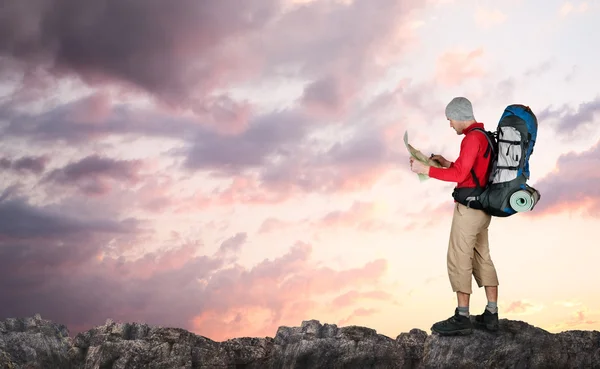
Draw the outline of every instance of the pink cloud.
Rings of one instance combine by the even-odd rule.
[[[175,183],[173,178],[166,176],[156,176],[158,175],[145,178],[133,196],[135,202],[139,208],[156,213],[168,210],[175,206],[177,202],[176,196],[173,190]]]
[[[485,76],[487,72],[485,70],[480,64],[481,57],[485,54],[483,48],[479,48],[469,52],[457,51],[447,51],[438,58],[436,69],[436,82],[449,86],[452,86],[470,79],[476,79]]]
[[[335,227],[350,228],[366,231],[373,231],[384,230],[393,228],[392,225],[384,221],[377,219],[377,213],[378,209],[376,203],[371,203],[355,201],[350,208],[344,211],[334,211],[330,212],[317,221],[314,225],[318,228],[331,228]]]
[[[403,216],[411,221],[404,227],[404,230],[409,231],[420,229],[427,229],[439,225],[440,219],[448,219],[450,220],[453,214],[455,204],[454,200],[451,196],[451,190],[448,194],[448,199],[442,203],[436,206],[430,204],[421,211],[414,213],[411,212],[407,213],[405,208],[398,209],[398,214]]]
[[[105,252],[99,252],[97,259],[104,270],[103,272],[109,272],[118,275],[122,278],[130,278],[142,280],[147,280],[158,274],[182,268],[191,260],[195,258],[195,254],[199,251],[200,245],[196,243],[188,243],[176,247],[161,251],[146,253],[140,257],[132,261],[126,261],[119,257],[115,257],[107,256]]]
[[[329,268],[313,267],[308,257],[310,246],[303,244],[298,244],[286,255],[279,259],[264,262],[247,271],[239,270],[229,270],[227,279],[214,280],[215,286],[223,286],[213,292],[221,295],[220,304],[194,317],[193,331],[219,339],[225,339],[228,334],[235,336],[276,331],[278,325],[287,324],[318,314],[323,305],[312,302],[320,296],[325,296],[350,286],[358,288],[376,283],[385,271],[386,263],[382,260],[370,261],[360,268],[338,271]],[[222,331],[233,319],[236,323],[236,329]],[[253,316],[261,316],[263,319],[254,320]]]
[[[350,291],[338,296],[332,300],[332,306],[336,308],[343,308],[347,306],[351,306],[361,302],[362,301],[372,299],[372,300],[391,301],[393,300],[393,296],[387,292],[374,290],[376,291]]]
[[[66,118],[71,120],[74,122],[101,123],[105,121],[110,117],[112,110],[112,102],[109,96],[104,93],[99,92],[91,95],[91,96],[83,98],[68,112]]]
[[[531,216],[571,211],[577,211],[592,216],[600,216],[600,188],[597,184],[600,179],[600,172],[592,168],[600,168],[600,141],[595,145],[582,153],[569,153],[561,155],[557,161],[555,170],[532,185],[542,194],[539,202],[531,213]]]
[[[591,330],[597,329],[600,325],[600,321],[590,318],[588,309],[578,309],[572,313],[570,318],[565,321],[558,323],[553,326],[553,329],[558,330],[588,329]]]
[[[305,91],[303,101],[312,109],[337,115],[346,113],[366,85],[386,71],[386,65],[401,59],[412,34],[403,31],[412,20],[411,11],[424,5],[416,1],[379,0],[380,6],[361,0],[346,4],[314,2],[282,14],[278,2],[247,1],[242,8],[230,13],[221,5],[201,5],[185,2],[167,10],[156,4],[125,5],[115,2],[106,5],[105,11],[70,1],[59,4],[58,9],[83,16],[97,14],[87,27],[64,18],[64,27],[58,30],[49,22],[45,37],[35,31],[31,34],[19,24],[43,25],[53,12],[43,6],[34,5],[30,11],[15,5],[6,10],[14,17],[15,43],[0,44],[14,62],[19,60],[27,71],[37,67],[58,77],[77,75],[90,83],[139,89],[166,103],[148,111],[136,110],[103,93],[96,93],[37,115],[8,107],[9,125],[3,133],[16,137],[32,138],[49,143],[60,141],[80,145],[95,139],[115,136],[175,138],[184,142],[185,149],[172,151],[185,155],[185,170],[212,172],[225,178],[254,182],[244,187],[216,188],[214,194],[199,194],[191,201],[181,205],[162,196],[156,201],[145,201],[145,209],[163,209],[170,205],[177,206],[180,212],[188,208],[236,202],[250,204],[282,202],[294,195],[314,191],[328,192],[361,190],[371,186],[395,164],[384,138],[372,133],[357,132],[355,138],[345,146],[314,145],[308,138],[327,118],[319,119],[303,110],[281,111],[260,115],[251,102],[235,98],[228,88],[245,84],[249,78],[277,79],[291,67],[293,80],[312,82]],[[79,186],[87,193],[106,194],[112,187],[112,179],[98,177],[96,181]],[[108,15],[120,12],[141,14],[134,23],[113,22]],[[51,41],[66,42],[60,50],[53,50]],[[308,34],[303,31],[309,19],[315,31]],[[213,23],[214,17],[229,19],[232,23]],[[48,69],[40,60],[53,62],[56,67]],[[97,35],[102,35],[104,43],[97,46]],[[113,27],[131,31],[113,33]],[[147,39],[166,41],[148,44]],[[351,25],[343,31],[339,25]]]
[[[270,217],[266,219],[265,219],[261,225],[258,231],[258,233],[269,233],[275,231],[280,231],[290,226],[290,223],[288,222],[277,219],[277,218]]]
[[[220,340],[246,333],[274,332],[278,326],[320,316],[334,319],[328,312],[328,299],[345,291],[368,291],[364,296],[381,297],[370,292],[377,288],[386,271],[387,263],[381,259],[367,261],[362,266],[340,270],[321,266],[311,258],[312,245],[298,242],[280,257],[265,260],[251,267],[243,267],[234,261],[229,263],[225,254],[236,253],[245,241],[244,234],[235,235],[222,244],[221,251],[212,256],[202,255],[202,242],[184,243],[177,234],[172,234],[172,247],[149,253],[137,248],[151,239],[131,222],[116,222],[99,217],[89,220],[82,216],[74,217],[5,198],[0,206],[0,261],[0,285],[7,303],[0,305],[0,315],[5,316],[40,314],[69,326],[73,334],[101,323],[108,317],[120,321],[142,321],[152,324],[181,327]],[[124,257],[119,243],[130,245],[128,255],[137,250],[139,257]],[[359,308],[349,303],[348,308]],[[23,295],[24,288],[31,292]],[[232,323],[236,329],[228,329]]]
[[[505,312],[507,313],[522,314],[526,313],[535,307],[534,305],[528,302],[520,301],[514,301],[510,303],[510,305],[506,308]]]
[[[358,308],[353,311],[351,315],[344,319],[342,319],[337,323],[339,326],[343,326],[347,325],[356,318],[360,317],[364,317],[371,316],[377,313],[378,311],[377,309],[371,308]]]
[[[482,7],[478,7],[474,15],[475,21],[478,26],[482,28],[487,28],[495,26],[504,23],[508,17],[503,12],[497,9],[490,9]]]

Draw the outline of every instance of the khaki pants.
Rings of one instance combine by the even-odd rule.
[[[490,256],[488,238],[488,228],[492,217],[481,210],[471,209],[459,203],[455,203],[447,256],[447,265],[450,282],[454,292],[472,293],[471,283],[473,275],[479,287],[486,286],[499,286],[496,270]]]

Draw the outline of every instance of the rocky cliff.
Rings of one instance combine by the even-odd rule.
[[[302,322],[301,327],[280,327],[273,338],[238,338],[217,342],[182,329],[156,327],[135,323],[115,323],[111,321],[70,338],[66,327],[43,319],[38,316],[0,321],[0,369],[43,369],[63,368],[67,369],[208,368],[220,369],[329,368],[507,368],[600,368],[600,331],[569,331],[557,334],[552,334],[523,322],[503,319],[500,323],[500,330],[494,333],[477,330],[470,336],[456,337],[442,337],[414,329],[393,339],[379,334],[375,330],[357,326],[341,327],[312,320]]]

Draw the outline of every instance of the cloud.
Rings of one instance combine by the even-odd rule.
[[[286,155],[288,147],[293,148],[303,137],[307,130],[308,118],[299,111],[283,111],[259,117],[248,129],[241,133],[233,135],[226,135],[208,132],[201,132],[185,152],[186,156],[185,166],[190,169],[197,170],[213,170],[234,173],[238,173],[245,169],[261,167],[279,156]]]
[[[348,324],[351,321],[358,317],[362,317],[369,316],[376,314],[378,311],[378,309],[372,308],[358,308],[353,311],[351,315],[344,319],[341,319],[338,323],[339,326],[343,326]]]
[[[247,233],[243,232],[239,232],[233,236],[222,242],[218,250],[218,255],[225,255],[229,253],[236,254],[241,250],[242,246],[246,243],[247,239]]]
[[[351,88],[343,85],[344,80],[332,76],[328,76],[311,83],[305,88],[302,98],[302,102],[306,109],[316,115],[333,116],[337,116],[345,112],[352,95],[355,91],[355,88]]]
[[[93,94],[83,96],[72,101],[52,105],[45,109],[33,109],[27,105],[19,105],[13,98],[8,100],[13,103],[0,104],[0,119],[4,119],[7,123],[1,129],[2,134],[9,137],[31,140],[37,144],[55,144],[84,145],[92,141],[105,139],[112,136],[129,136],[133,138],[148,137],[155,137],[172,138],[180,140],[201,131],[202,127],[197,125],[193,120],[188,117],[165,113],[156,108],[135,108],[124,103],[114,102],[104,95]]]
[[[251,125],[248,130],[238,135],[226,135],[209,134],[198,136],[193,144],[177,152],[186,156],[185,165],[189,171],[209,171],[219,178],[227,178],[228,187],[221,186],[212,191],[210,197],[201,195],[184,203],[187,209],[195,203],[204,206],[208,204],[228,204],[235,202],[249,204],[282,202],[293,196],[313,192],[329,193],[360,190],[371,187],[390,169],[397,167],[397,154],[384,130],[369,126],[348,128],[345,137],[332,140],[313,137],[306,125],[306,116],[296,112],[284,112],[266,116]]]
[[[0,305],[0,316],[22,316],[36,313],[67,325],[73,334],[102,323],[107,318],[123,321],[142,321],[152,324],[183,327],[218,340],[253,333],[272,334],[280,324],[295,324],[300,320],[314,317],[311,312],[328,311],[323,304],[312,306],[306,302],[348,289],[359,290],[376,287],[386,270],[386,262],[382,260],[366,261],[364,265],[352,269],[338,270],[320,266],[310,258],[312,246],[299,242],[279,257],[261,262],[249,268],[227,263],[220,251],[238,251],[246,236],[241,232],[224,242],[215,256],[201,255],[202,242],[183,242],[176,234],[171,240],[174,244],[169,248],[126,257],[112,246],[121,242],[137,244],[146,240],[134,221],[117,221],[52,211],[47,208],[33,206],[21,200],[4,197],[0,205],[0,285],[4,303]],[[264,321],[253,320],[254,312],[266,312]],[[230,326],[231,315],[238,316],[237,324]]]
[[[546,60],[542,62],[537,65],[527,69],[523,74],[527,77],[532,77],[537,78],[551,70],[555,65],[556,61],[553,57],[552,59]]]
[[[507,18],[506,14],[501,11],[497,9],[489,9],[481,7],[478,7],[474,15],[475,21],[478,27],[486,29],[499,25],[505,22]]]
[[[484,54],[482,47],[468,52],[462,51],[447,51],[438,58],[436,66],[435,79],[437,82],[447,86],[452,86],[466,81],[464,80],[481,78],[487,74],[486,70],[478,64]]]
[[[10,239],[45,239],[50,240],[56,238],[76,236],[84,236],[88,233],[92,234],[97,233],[126,233],[130,232],[134,225],[126,222],[122,223],[104,220],[88,220],[82,215],[68,217],[47,208],[38,208],[31,205],[22,198],[8,198],[3,195],[0,204],[0,234],[3,238]]]
[[[557,305],[563,306],[561,307],[571,308],[579,306],[580,306],[583,304],[579,301],[558,301],[554,303]]]
[[[321,192],[325,193],[351,191],[369,188],[391,167],[395,167],[394,154],[387,144],[384,132],[372,129],[358,127],[344,141],[338,140],[334,143],[314,141],[311,146],[302,146],[296,150],[294,155],[286,155],[276,162],[266,167],[261,174],[261,179],[267,188],[277,190],[289,188],[303,192]]]
[[[554,213],[575,210],[593,216],[600,216],[600,188],[597,184],[600,179],[600,173],[592,168],[600,168],[600,141],[591,148],[581,153],[567,153],[560,156],[557,161],[555,169],[536,183],[534,187],[540,192],[541,198],[534,210],[535,214]]]
[[[278,203],[303,193],[363,190],[375,184],[387,170],[397,165],[386,130],[395,118],[395,104],[427,106],[430,98],[421,87],[402,86],[394,96],[369,105],[369,92],[387,77],[388,67],[401,61],[414,36],[414,12],[427,2],[408,0],[317,1],[285,10],[274,0],[223,1],[211,3],[185,0],[167,6],[155,0],[126,2],[111,0],[89,3],[71,0],[8,2],[3,9],[6,21],[0,24],[1,87],[10,90],[0,103],[0,133],[20,147],[33,147],[52,152],[57,168],[13,158],[36,158],[30,153],[6,157],[0,164],[7,168],[30,168],[44,180],[23,191],[18,185],[0,195],[0,287],[8,304],[0,305],[0,316],[27,315],[39,312],[77,331],[102,322],[108,317],[195,329],[214,338],[262,333],[271,335],[277,326],[321,315],[335,320],[326,302],[350,289],[369,299],[384,301],[376,292],[387,267],[385,260],[368,260],[358,267],[339,270],[321,266],[310,257],[312,246],[299,242],[282,255],[247,268],[236,263],[234,255],[248,243],[246,232],[232,231],[214,255],[202,255],[203,241],[186,242],[184,230],[165,241],[162,234],[169,234],[168,211],[178,214],[218,205]],[[147,175],[148,160],[123,160],[114,153],[93,155],[87,153],[119,148],[133,142],[170,163],[167,171]],[[229,225],[228,219],[198,224],[199,232],[214,232],[219,238]],[[142,210],[165,215],[152,221],[125,218]],[[358,302],[346,297],[346,308],[365,315]],[[284,92],[261,90],[262,86],[278,85],[286,80]],[[29,201],[15,198],[31,190]],[[262,231],[278,223],[265,222]]]
[[[97,5],[88,5],[69,0],[53,5],[37,2],[27,5],[11,4],[7,9],[14,32],[0,40],[0,52],[27,72],[11,71],[22,91],[36,84],[34,71],[44,70],[45,75],[70,81],[78,75],[92,87],[125,86],[126,92],[104,89],[100,92],[85,90],[86,96],[57,105],[40,103],[42,94],[34,102],[38,109],[29,109],[13,97],[12,103],[0,105],[0,114],[6,121],[1,134],[51,145],[67,144],[84,147],[94,141],[115,143],[113,139],[170,138],[172,143],[171,157],[182,156],[185,169],[256,184],[239,197],[255,203],[280,201],[292,194],[314,190],[330,192],[337,190],[352,191],[373,185],[392,162],[384,138],[373,132],[361,139],[359,131],[347,150],[335,137],[319,138],[317,133],[332,116],[339,118],[360,110],[362,98],[378,76],[383,77],[389,65],[401,59],[413,35],[409,30],[414,10],[424,6],[424,2],[389,0],[345,2],[312,2],[300,7],[283,8],[276,2],[249,1],[231,13],[226,10],[227,1],[216,5],[184,1],[167,10],[155,1],[126,4],[110,1]],[[291,96],[291,107],[260,107],[236,88],[282,78],[306,85],[306,89],[298,96]],[[178,109],[140,107],[129,103],[129,89],[135,87]],[[109,189],[105,179],[79,187],[87,193],[105,194]],[[219,202],[225,202],[232,191],[220,188],[215,190]],[[127,23],[115,14],[136,14],[137,22]],[[169,206],[164,199],[145,206],[151,210]],[[203,207],[211,196],[200,196],[196,203]],[[303,31],[309,19],[314,31],[309,34]]]
[[[40,174],[44,171],[46,166],[49,161],[49,158],[44,156],[24,156],[16,159],[4,157],[5,158],[0,158],[0,169],[11,169],[17,172],[21,173],[25,173],[29,172],[35,174]]]
[[[377,203],[371,203],[355,201],[349,209],[330,212],[325,215],[314,224],[317,229],[330,228],[336,227],[356,229],[363,231],[372,231],[389,230],[393,229],[393,224],[377,219],[380,208]]]
[[[581,103],[575,110],[566,104],[555,109],[551,106],[541,111],[538,115],[538,121],[553,121],[555,129],[560,135],[571,137],[579,133],[584,134],[589,133],[591,129],[595,128],[595,122],[600,114],[600,97],[597,97],[593,100]]]
[[[123,182],[129,184],[133,184],[139,181],[138,171],[142,168],[143,163],[139,160],[119,160],[92,155],[69,164],[62,168],[53,170],[44,178],[43,182],[51,182],[68,186],[74,186],[84,193],[90,195],[100,195],[105,193],[110,190],[110,182]]]
[[[429,205],[417,212],[407,212],[405,208],[400,208],[397,213],[398,216],[402,216],[409,220],[403,229],[406,231],[411,231],[417,229],[431,229],[439,223],[439,219],[446,217],[452,217],[454,209],[456,205],[450,195],[452,191],[449,187],[449,197],[450,201],[445,201],[441,203]]]
[[[537,305],[526,300],[515,301],[511,302],[505,310],[506,315],[529,315],[540,311],[545,307],[542,305]]]
[[[577,5],[574,5],[572,2],[568,1],[563,3],[558,12],[561,17],[565,17],[575,13],[585,13],[588,9],[588,3],[584,1],[585,2],[581,2]]]
[[[169,102],[185,101],[198,88],[206,90],[226,79],[228,74],[251,63],[246,59],[243,65],[234,58],[227,45],[241,35],[260,29],[277,14],[278,2],[273,0],[247,1],[240,4],[231,0],[208,3],[185,0],[167,6],[158,0],[125,2],[113,0],[103,1],[99,3],[84,3],[74,0],[60,1],[9,2],[4,5],[5,18],[0,29],[0,53],[21,61],[31,69],[42,65],[57,76],[76,74],[91,83],[108,80],[136,87],[157,95]]]
[[[583,330],[592,330],[596,327],[600,325],[600,321],[589,316],[597,316],[597,312],[590,311],[587,307],[584,306],[574,310],[570,315],[570,318],[565,321],[555,324],[551,329],[559,331],[570,330],[574,330],[578,329]]]
[[[387,292],[381,291],[349,291],[340,295],[333,299],[332,306],[338,309],[344,308],[348,306],[351,306],[369,299],[385,301],[393,301],[393,296]]]
[[[347,99],[375,73],[384,73],[386,66],[399,60],[412,37],[412,10],[425,6],[423,2],[411,0],[358,0],[350,2],[310,2],[300,6],[288,7],[280,0],[249,0],[240,5],[233,0],[208,3],[185,0],[168,7],[156,0],[127,2],[108,0],[98,4],[86,4],[73,0],[49,1],[35,1],[28,4],[8,3],[5,7],[6,20],[0,28],[0,54],[5,55],[11,63],[10,73],[28,76],[27,85],[35,86],[37,71],[42,70],[48,78],[65,79],[79,78],[94,87],[118,86],[127,93],[136,92],[147,94],[174,109],[192,110],[201,117],[211,119],[215,127],[238,131],[246,125],[251,107],[245,102],[232,99],[224,90],[256,82],[257,77],[267,80],[283,76],[308,81],[321,81],[317,88],[306,91],[310,102],[327,109],[347,106]],[[332,74],[341,91],[330,84]],[[311,33],[303,30],[310,21]]]
[[[280,231],[283,229],[291,226],[291,223],[286,221],[281,220],[273,217],[269,217],[263,221],[258,230],[258,233],[270,233],[274,231]]]

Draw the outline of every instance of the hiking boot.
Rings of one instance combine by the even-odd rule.
[[[458,309],[455,309],[455,314],[451,317],[446,320],[435,323],[431,328],[431,330],[441,335],[468,335],[472,333],[473,326],[470,318],[459,314]]]
[[[491,331],[497,331],[499,327],[498,317],[498,313],[491,313],[486,307],[483,314],[475,316],[475,320],[474,324],[479,327],[484,327]]]

